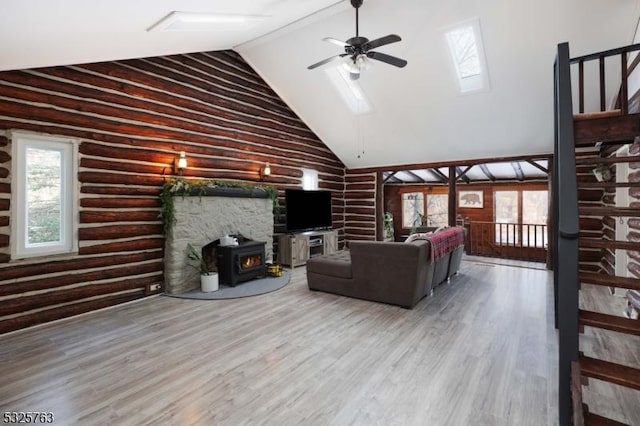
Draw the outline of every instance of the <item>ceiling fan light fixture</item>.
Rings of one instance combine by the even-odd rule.
[[[351,0],[351,4],[355,8],[356,16],[356,35],[350,38],[344,42],[331,37],[326,37],[322,40],[335,44],[344,48],[344,53],[332,56],[321,61],[308,66],[307,69],[312,70],[340,58],[347,57],[345,67],[351,74],[351,79],[357,79],[361,71],[367,69],[371,59],[401,68],[407,66],[407,61],[384,53],[374,51],[373,49],[401,41],[401,37],[395,34],[391,34],[372,40],[359,35],[359,21],[358,8],[362,6],[363,0]]]
[[[343,67],[351,74],[360,74],[360,68],[357,63],[352,60],[351,58],[347,58],[347,60],[343,63]]]
[[[355,63],[359,70],[366,70],[370,68],[371,64],[370,60],[369,60],[365,54],[361,54],[357,56]]]
[[[370,62],[366,55],[360,54],[355,57],[355,59],[352,57],[347,57],[343,63],[343,67],[350,73],[359,75],[361,72],[370,68]]]

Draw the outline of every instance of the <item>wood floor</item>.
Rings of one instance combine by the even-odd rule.
[[[291,284],[272,294],[236,300],[204,301],[157,297],[0,337],[0,408],[4,411],[53,411],[57,424],[308,425],[548,425],[557,424],[556,339],[553,327],[551,274],[546,271],[464,261],[459,275],[411,310],[307,290],[304,267],[294,270]]]
[[[640,425],[640,391],[608,383],[600,380],[590,379],[588,385],[583,388],[583,401],[589,406],[590,410],[611,419],[631,425]],[[585,355],[633,367],[640,368],[640,337],[601,329],[586,327],[580,338],[580,349]],[[580,296],[581,308],[613,315],[622,316],[626,306],[625,291],[618,290],[618,296],[612,296],[606,287],[583,284]]]

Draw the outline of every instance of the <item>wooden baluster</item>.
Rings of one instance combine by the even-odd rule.
[[[605,76],[605,58],[600,56],[599,61],[599,68],[600,90],[600,111],[605,111],[606,107],[606,99]]]
[[[510,244],[509,243],[509,224],[507,224],[509,223],[505,224],[506,228],[506,245]]]
[[[579,64],[579,113],[584,113],[584,61],[580,59]]]
[[[622,112],[624,115],[628,114],[628,68],[627,53],[626,51],[621,54],[621,86],[620,103]]]

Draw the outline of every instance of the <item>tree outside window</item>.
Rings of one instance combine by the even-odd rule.
[[[518,228],[510,224],[517,224],[519,215],[518,208],[518,191],[495,191],[494,195],[496,231],[495,233],[496,243],[503,244],[515,244],[519,241]]]
[[[27,171],[26,175],[27,191],[27,240],[29,244],[57,242],[62,239],[61,232],[62,219],[61,215],[62,173],[62,156],[59,151],[33,148],[27,148],[26,153],[27,157],[26,161]]]
[[[402,222],[404,228],[412,228],[416,226],[420,226],[422,221],[420,216],[424,214],[424,197],[423,193],[404,193],[402,196]]]
[[[427,226],[444,226],[448,225],[448,194],[427,194]]]
[[[527,225],[523,231],[523,245],[531,247],[544,247],[546,238],[546,227],[534,225],[546,225],[548,218],[548,191],[544,190],[536,191],[522,191],[522,197],[523,211],[522,209],[523,224]]]
[[[511,191],[494,191],[495,209],[495,242],[502,245],[520,245],[524,247],[535,247],[544,248],[546,244],[548,211],[548,190],[515,190]]]

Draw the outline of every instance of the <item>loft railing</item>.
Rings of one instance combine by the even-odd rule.
[[[568,43],[558,44],[556,60],[554,66],[554,128],[555,132],[552,188],[553,186],[553,235],[555,312],[559,343],[559,423],[563,426],[572,424],[571,373],[571,363],[578,360],[578,247],[579,225],[574,135],[573,130],[573,114],[569,49]]]
[[[609,50],[570,59],[570,64],[577,64],[578,68],[578,113],[585,113],[585,63],[592,61],[598,61],[599,106],[601,112],[606,111],[607,109],[606,101],[607,97],[606,88],[606,66],[605,62],[607,58],[619,56],[620,64],[620,86],[617,92],[617,101],[615,107],[620,109],[621,114],[625,115],[629,113],[629,99],[628,95],[629,77],[640,63],[640,54],[636,55],[631,63],[629,63],[629,58],[633,52],[640,50],[640,44],[637,44]]]
[[[547,225],[497,222],[473,221],[467,224],[468,230],[468,254],[475,255],[516,259],[528,261],[545,262],[548,241],[547,230]]]
[[[615,108],[621,110],[615,114],[628,115],[631,109],[637,110],[635,106],[631,108],[628,93],[630,75],[640,63],[640,54],[637,54],[629,65],[629,59],[633,53],[640,50],[640,44],[623,47],[570,59],[568,43],[558,44],[556,60],[554,66],[554,129],[555,133],[554,156],[552,167],[552,184],[553,238],[551,246],[553,255],[554,275],[555,317],[559,341],[559,421],[562,426],[572,424],[572,414],[579,417],[579,413],[573,413],[571,393],[571,373],[572,363],[578,361],[578,307],[579,303],[578,252],[579,221],[577,195],[574,126],[571,79],[571,65],[577,65],[578,77],[578,113],[585,113],[585,64],[591,61],[598,61],[599,104],[601,113],[607,110],[606,75],[606,59],[618,56],[620,63],[620,78]]]

